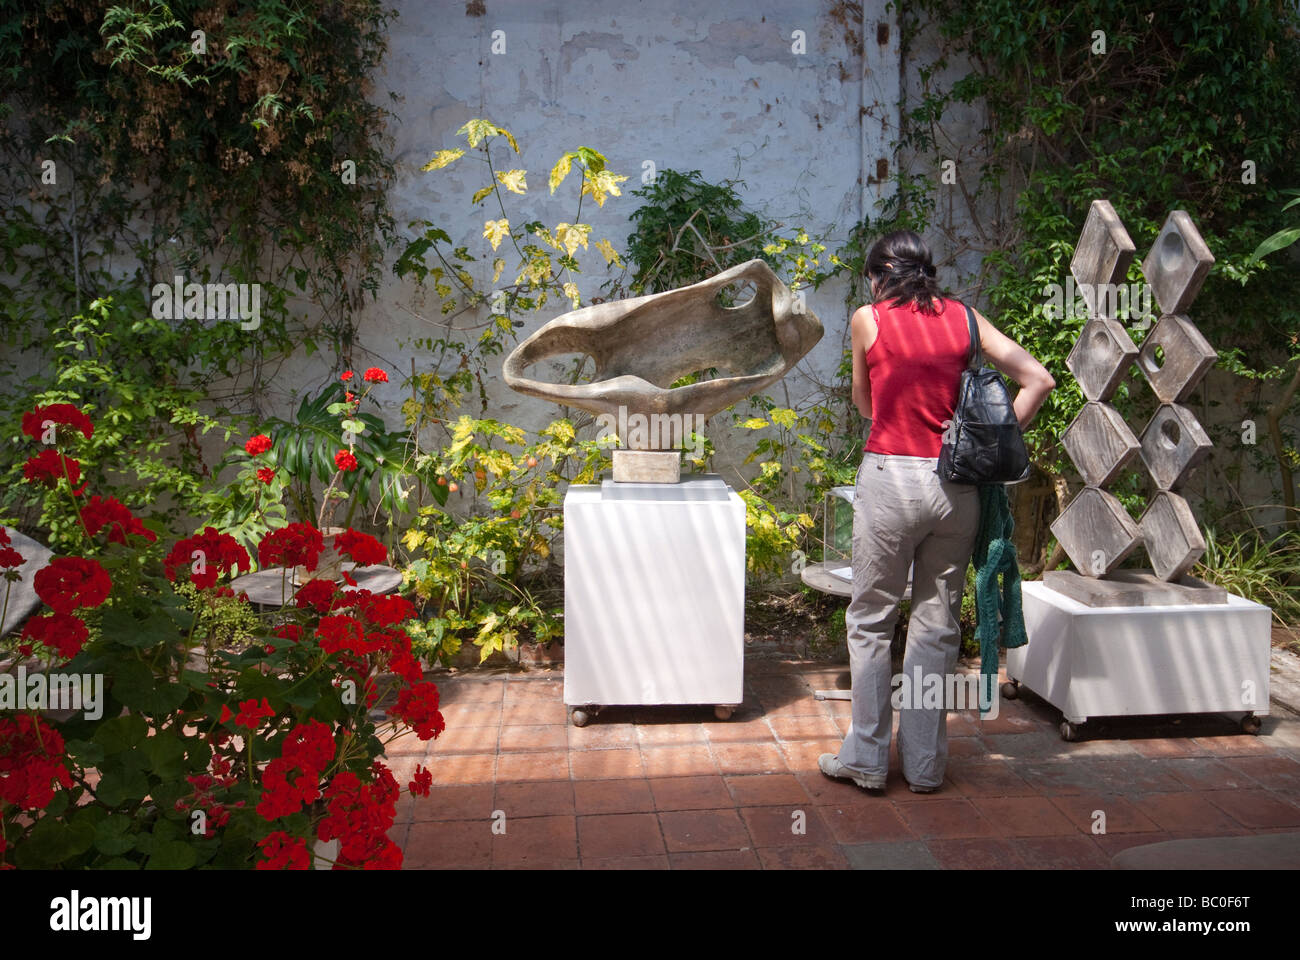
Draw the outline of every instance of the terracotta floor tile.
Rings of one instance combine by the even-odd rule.
[[[512,782],[499,779],[496,785],[493,802],[493,811],[503,811],[507,819],[571,815],[575,814],[574,786],[569,780],[533,782]]]
[[[788,770],[781,752],[775,743],[714,743],[712,747],[712,753],[717,762],[719,770],[724,774],[754,774],[784,772]]]
[[[1005,735],[1014,735],[1043,732],[1047,728],[1047,724],[1033,718],[1020,715],[1012,716],[1002,713],[997,717],[974,721],[977,733],[982,736]]]
[[[757,775],[725,775],[724,779],[737,806],[758,806],[773,805],[792,806],[811,803],[811,799],[792,774],[761,774]]]
[[[677,852],[669,854],[671,869],[683,869],[721,871],[748,869],[761,869],[761,865],[754,850],[731,850],[727,851]]]
[[[1111,867],[1110,856],[1089,836],[1054,836],[1050,837],[1020,837],[1012,841],[1013,849],[1028,869],[1060,870],[1065,869],[1107,869]]]
[[[631,747],[637,744],[636,726],[631,723],[610,723],[597,720],[584,727],[577,727],[569,723],[565,726],[569,750],[586,749],[597,749],[611,747]]]
[[[1025,864],[1010,841],[999,838],[959,838],[955,839],[933,839],[927,842],[927,847],[942,869],[960,870],[1013,869],[1018,870],[1025,868]]]
[[[1204,792],[1200,794],[1216,807],[1222,810],[1243,826],[1254,829],[1263,828],[1300,826],[1300,806],[1263,789],[1240,789],[1242,790]]]
[[[1106,788],[1102,773],[1098,768],[1098,761],[1082,760],[1061,761],[1011,761],[1010,766],[1015,773],[1038,792],[1048,796],[1073,795],[1114,792]]]
[[[564,703],[558,700],[551,701],[541,700],[515,701],[504,706],[501,713],[501,723],[506,726],[548,724],[564,724],[568,722],[568,715]]]
[[[982,738],[976,737],[949,738],[948,745],[948,751],[949,759],[965,759],[986,758],[990,757],[988,749]]]
[[[448,729],[459,727],[491,726],[498,724],[502,717],[502,707],[500,702],[489,702],[473,701],[462,704],[451,704],[440,708]]]
[[[783,742],[779,744],[789,770],[797,772],[819,773],[818,760],[819,756],[824,753],[838,754],[843,742],[839,737],[816,740]]]
[[[440,704],[445,708],[452,705],[463,705],[473,703],[492,703],[502,701],[505,685],[503,680],[479,681],[440,681],[434,678],[439,691]]]
[[[743,850],[750,847],[749,835],[736,810],[732,809],[716,810],[682,811],[663,812],[658,815],[669,853],[700,851],[734,851]]]
[[[947,766],[946,777],[962,795],[973,797],[999,797],[1036,795],[1039,791],[1018,776],[1007,762],[998,760],[980,761],[953,760]]]
[[[1205,748],[1212,755],[1221,757],[1234,756],[1255,756],[1270,755],[1272,751],[1271,747],[1259,737],[1243,733],[1231,735],[1195,738],[1195,744]]]
[[[777,718],[831,716],[831,712],[827,705],[837,701],[817,701],[810,691],[805,696],[783,702],[773,701],[769,702],[760,697],[760,701],[763,702],[763,713],[769,719]]]
[[[1160,769],[1174,777],[1189,788],[1200,790],[1217,790],[1247,788],[1257,786],[1254,781],[1224,760],[1216,757],[1183,757],[1166,759],[1160,763]],[[1268,758],[1236,758],[1241,759],[1272,759]]]
[[[643,746],[656,746],[701,743],[707,742],[702,723],[652,723],[633,725],[638,743]]]
[[[905,821],[898,808],[883,797],[871,796],[859,790],[857,795],[842,803],[819,806],[819,810],[837,844],[856,844],[870,842],[884,842],[914,839],[914,834]]]
[[[815,741],[839,739],[841,734],[838,728],[831,718],[826,716],[781,716],[771,718],[770,725],[777,739],[783,741]]]
[[[832,846],[837,842],[820,811],[825,809],[806,804],[801,806],[771,807],[767,806],[742,808],[740,814],[755,848],[787,846],[809,847]]]
[[[799,772],[793,775],[815,805],[823,805],[847,803],[851,804],[859,802],[864,799],[884,799],[869,794],[850,781],[831,779],[818,772]]]
[[[591,780],[602,779],[640,779],[642,775],[641,754],[636,747],[573,752],[569,756],[573,779]]]
[[[1167,841],[1171,839],[1169,834],[1162,831],[1152,831],[1137,833],[1120,833],[1116,832],[1093,836],[1094,841],[1105,856],[1111,858],[1124,850],[1132,847]]]
[[[479,820],[485,822],[489,821],[493,808],[494,787],[489,783],[466,786],[435,786],[431,788],[429,797],[413,797],[412,818],[416,821],[441,820]]]
[[[1080,831],[1047,797],[976,797],[971,799],[971,803],[991,826],[996,835],[1012,837],[1032,837],[1077,835]]]
[[[544,725],[528,725],[502,726],[500,731],[499,749],[502,753],[541,750],[568,750],[568,741],[566,728],[558,723]]]
[[[1167,737],[1144,739],[1130,739],[1125,742],[1143,756],[1154,759],[1173,758],[1184,758],[1203,755],[1206,751],[1193,748],[1190,738],[1171,736]]]
[[[411,825],[404,848],[404,867],[413,869],[486,868],[490,866],[492,837],[488,820],[478,823],[450,821],[417,821]]]
[[[507,710],[512,704],[541,701],[552,702],[563,702],[563,681],[547,680],[538,681],[518,680],[509,680],[504,685],[503,701],[507,706]]]
[[[494,863],[494,869],[551,871],[562,870],[572,870],[577,871],[582,869],[582,863],[577,859],[531,858],[518,863],[504,863],[499,867]]]
[[[491,835],[492,863],[494,867],[503,866],[515,867],[538,861],[577,860],[576,817],[570,816],[546,816],[530,818],[507,818],[505,834]]]
[[[787,847],[769,847],[756,851],[763,869],[824,870],[849,870],[848,862],[838,848],[833,846],[789,846]]]
[[[649,778],[699,776],[718,773],[718,766],[708,746],[703,744],[684,744],[686,745],[641,748],[640,753],[644,767],[645,776]]]
[[[948,739],[953,739],[973,737],[980,735],[979,720],[973,711],[949,711],[946,722]]]
[[[438,741],[422,741],[411,731],[395,738],[385,745],[384,752],[386,757],[392,758],[403,757],[412,757],[421,758],[427,755],[431,745]]]
[[[1052,798],[1053,805],[1065,815],[1081,832],[1094,836],[1116,833],[1154,832],[1159,829],[1156,824],[1132,803],[1129,798],[1121,795],[1080,794],[1069,796],[1059,796]],[[1094,833],[1094,824],[1104,828],[1104,833]]]
[[[1073,742],[1060,741],[1058,735],[1058,747],[1062,758],[1129,759],[1143,759],[1144,755],[1127,740],[1099,737]]]
[[[476,755],[455,754],[433,758],[428,767],[432,773],[434,784],[445,785],[491,783],[494,778],[497,758],[496,754]]]
[[[636,857],[665,854],[666,850],[657,815],[653,813],[602,814],[578,817],[579,846],[584,859],[593,858]]]
[[[580,780],[573,783],[576,812],[580,815],[649,812],[655,809],[654,801],[648,781],[643,779],[612,779],[587,781]]]
[[[969,800],[962,798],[956,798],[926,803],[901,803],[896,805],[899,816],[916,836],[924,839],[992,837],[997,833],[993,825],[983,818]]]
[[[583,870],[670,870],[669,859],[666,855],[631,857],[597,858],[585,858],[581,861]]]
[[[1031,730],[1020,733],[989,734],[984,732],[981,735],[991,757],[1012,760],[1051,760],[1065,758],[1067,754],[1063,747],[1064,742],[1054,730],[1044,727],[1037,730]]]
[[[1227,759],[1223,762],[1232,769],[1239,772],[1259,784],[1287,796],[1295,797],[1300,796],[1300,764],[1288,757],[1274,756],[1276,757],[1236,757]]]
[[[566,751],[538,751],[539,752],[503,754],[498,757],[495,778],[497,783],[506,784],[521,781],[539,781],[568,780],[570,775],[569,764],[570,754]],[[575,760],[586,755],[578,753],[573,755]]]
[[[1175,792],[1186,789],[1186,785],[1166,771],[1164,764],[1144,759],[1140,760],[1096,760],[1092,768],[1099,776],[1096,792],[1111,793],[1156,793]]]
[[[950,769],[945,774],[945,778],[937,790],[929,793],[913,793],[898,767],[894,767],[887,776],[885,799],[896,803],[929,802],[934,800],[959,798],[964,796],[950,777]]]
[[[1176,832],[1194,835],[1225,834],[1238,826],[1237,822],[1208,801],[1205,794],[1193,792],[1157,793],[1129,797],[1136,808],[1164,830],[1172,835]]]
[[[449,724],[437,739],[430,742],[430,756],[441,756],[453,754],[476,754],[495,753],[499,745],[499,725],[462,726]]]
[[[701,725],[709,742],[716,743],[759,742],[771,742],[775,736],[767,718],[760,717],[746,720],[737,718],[726,721],[709,721]]]
[[[656,810],[671,811],[698,809],[714,809],[735,805],[723,777],[716,775],[704,776],[656,778],[648,780]]]

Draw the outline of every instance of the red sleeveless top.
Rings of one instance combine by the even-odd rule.
[[[969,362],[970,338],[964,305],[959,302],[946,299],[939,301],[939,314],[925,314],[914,304],[894,306],[892,301],[876,304],[877,337],[866,354],[873,419],[865,451],[882,454],[938,458],[946,422],[951,420],[956,403],[961,374]]]

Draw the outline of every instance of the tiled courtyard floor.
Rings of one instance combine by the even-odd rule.
[[[404,786],[418,762],[433,771],[432,795],[401,800],[393,838],[404,846],[406,868],[1110,868],[1112,856],[1127,847],[1173,839],[1300,831],[1300,719],[1266,717],[1260,736],[1243,735],[1231,720],[1217,717],[1113,723],[1083,742],[1066,743],[1057,734],[1058,712],[1031,694],[1002,703],[998,719],[980,722],[971,714],[953,714],[949,721],[950,760],[945,785],[932,795],[911,794],[893,762],[886,793],[870,795],[850,783],[828,780],[816,768],[819,753],[837,750],[848,723],[848,701],[816,701],[812,690],[848,686],[847,667],[751,660],[746,667],[746,701],[729,721],[717,721],[710,707],[607,708],[584,729],[568,723],[560,671],[442,677],[439,682],[447,730],[429,745],[407,736],[389,745],[388,761]]]

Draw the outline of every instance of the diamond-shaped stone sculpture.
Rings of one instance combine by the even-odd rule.
[[[1066,363],[1088,401],[1062,437],[1063,445],[1087,485],[1053,522],[1051,529],[1078,572],[1057,571],[1058,583],[1072,582],[1073,595],[1106,596],[1105,588],[1077,590],[1079,575],[1099,581],[1109,576],[1137,545],[1144,542],[1156,576],[1167,582],[1179,579],[1206,548],[1187,501],[1171,492],[1184,484],[1190,472],[1207,457],[1213,444],[1189,408],[1180,405],[1200,383],[1218,355],[1184,313],[1198,293],[1214,259],[1186,211],[1170,212],[1142,268],[1163,314],[1139,350],[1110,312],[1120,298],[1101,285],[1122,282],[1133,257],[1133,244],[1110,203],[1100,200],[1092,203],[1070,267],[1090,312]],[[1116,410],[1107,403],[1135,359],[1162,404],[1137,440]],[[1141,524],[1135,523],[1119,501],[1101,488],[1115,480],[1136,450],[1160,491],[1149,503]]]
[[[1087,305],[1090,316],[1109,317],[1109,311],[1113,310],[1116,301],[1114,297],[1099,296],[1099,286],[1120,283],[1127,274],[1127,270],[1134,257],[1136,249],[1122,222],[1109,201],[1099,199],[1092,202],[1071,265],[1071,272]]]
[[[1104,486],[1116,478],[1139,448],[1139,442],[1118,412],[1108,404],[1097,402],[1086,402],[1061,438],[1069,456],[1089,486]]]
[[[1154,573],[1161,579],[1167,581],[1180,577],[1190,569],[1205,551],[1206,544],[1189,504],[1182,496],[1168,491],[1161,491],[1153,497],[1138,523]]]
[[[1143,273],[1152,287],[1157,302],[1163,314],[1183,314],[1196,297],[1215,259],[1187,213],[1176,209],[1169,214],[1151,250],[1142,264]]]
[[[1067,358],[1066,365],[1078,383],[1085,397],[1091,401],[1104,401],[1111,397],[1139,352],[1122,324],[1112,319],[1091,319],[1085,325]]]
[[[1211,440],[1190,410],[1178,404],[1166,403],[1158,408],[1139,438],[1141,459],[1160,490],[1173,490],[1182,486],[1193,469],[1207,458],[1213,445]]]
[[[1162,403],[1174,403],[1186,400],[1217,360],[1217,353],[1188,317],[1170,314],[1162,316],[1143,342],[1137,365]]]
[[[1051,530],[1078,571],[1088,576],[1099,577],[1112,572],[1140,544],[1140,531],[1119,500],[1111,494],[1093,486],[1087,486],[1073,499],[1051,525]]]

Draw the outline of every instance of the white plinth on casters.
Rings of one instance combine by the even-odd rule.
[[[1030,643],[1007,651],[1007,674],[1012,682],[1023,684],[1063,712],[1062,736],[1073,740],[1073,726],[1095,717],[1209,713],[1242,714],[1243,729],[1258,732],[1258,717],[1269,714],[1270,608],[1229,593],[1227,604],[1189,604],[1162,606],[1089,607],[1034,581],[1022,584],[1024,619]]]
[[[565,633],[564,696],[579,726],[602,705],[713,704],[724,719],[743,699],[745,548],[745,510],[743,500],[714,474],[670,484],[628,483],[570,486],[564,501]]]

